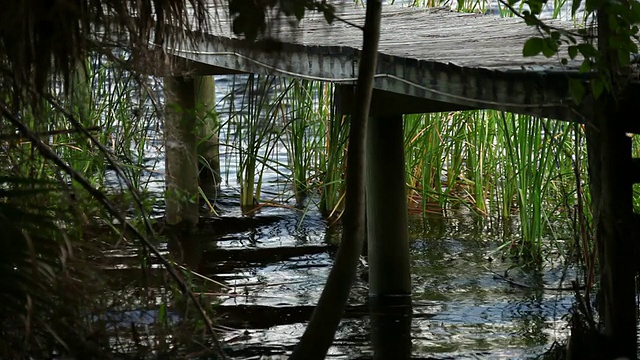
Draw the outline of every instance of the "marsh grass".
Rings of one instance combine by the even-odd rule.
[[[240,101],[240,108],[236,110],[233,97],[230,103],[230,116],[227,125],[227,139],[231,139],[232,144],[230,148],[237,152],[237,167],[236,178],[240,188],[240,205],[247,212],[253,211],[260,201],[264,174],[266,169],[278,172],[280,165],[277,158],[272,157],[280,140],[281,134],[277,121],[282,115],[283,102],[286,91],[275,92],[271,90],[281,85],[281,79],[271,76],[249,75],[245,85],[243,85],[243,95]]]
[[[288,163],[291,173],[292,186],[297,204],[302,205],[310,187],[312,178],[312,163],[314,154],[318,153],[315,148],[315,143],[319,136],[310,126],[312,122],[316,121],[314,111],[315,110],[313,92],[313,83],[299,80],[291,80],[291,84],[288,88],[286,98],[288,106],[288,112],[285,108],[285,104],[281,105],[282,114],[284,143],[288,156]],[[317,125],[315,129],[321,129]]]
[[[505,235],[506,244],[515,255],[541,260],[544,249],[555,249],[554,240],[564,240],[567,235],[562,229],[574,222],[574,211],[570,207],[577,206],[576,198],[580,196],[582,206],[588,199],[583,185],[577,190],[575,185],[586,176],[586,166],[575,167],[576,159],[584,159],[574,151],[584,152],[584,144],[573,145],[582,129],[554,121],[488,110],[405,115],[405,156],[410,208],[414,212],[454,216],[461,208],[506,229],[518,229]],[[230,144],[228,149],[238,154],[237,178],[240,188],[242,207],[254,206],[260,197],[264,170],[272,171],[289,183],[297,206],[301,206],[310,193],[319,194],[318,209],[331,223],[340,218],[344,193],[344,174],[349,117],[336,114],[332,106],[333,85],[316,82],[249,76],[245,86],[231,95],[238,94],[242,99],[231,99],[230,119],[225,126]],[[486,12],[490,4],[482,1],[456,2],[459,11]],[[271,156],[281,143],[287,152],[286,164]],[[446,2],[431,1],[426,3],[414,2],[413,6],[438,6],[450,4]],[[243,104],[238,108],[232,108],[237,101]],[[559,9],[552,16],[560,16]],[[558,8],[562,1],[553,3]]]
[[[324,129],[324,144],[323,151],[319,157],[319,165],[322,172],[322,190],[320,204],[320,211],[332,224],[341,217],[345,191],[344,173],[346,166],[346,151],[348,142],[349,126],[349,116],[338,114],[335,113],[320,124]]]
[[[13,121],[19,121],[28,131],[35,132],[52,151],[59,161],[72,169],[91,186],[102,190],[119,211],[137,221],[141,233],[154,234],[145,222],[154,202],[148,190],[158,159],[150,159],[150,149],[158,151],[150,140],[158,137],[159,127],[155,95],[148,90],[154,86],[102,58],[91,58],[78,78],[74,93],[68,94],[58,85],[41,95],[42,101],[38,108],[23,109],[18,116],[11,113],[11,96],[2,97],[0,103],[3,115],[0,119],[0,222],[5,232],[0,240],[3,250],[0,278],[4,290],[0,298],[3,305],[0,330],[0,358],[48,358],[69,353],[75,358],[106,358],[115,353],[137,354],[140,358],[170,350],[160,338],[172,338],[170,348],[175,349],[177,335],[184,344],[202,336],[194,315],[191,327],[180,334],[159,311],[157,326],[144,328],[127,324],[123,329],[119,319],[107,323],[106,314],[149,311],[157,312],[155,289],[148,281],[154,260],[143,246],[132,244],[130,234],[124,235],[122,225],[85,188],[40,153],[33,144],[17,134]],[[132,262],[121,271],[137,274],[144,279],[143,286],[137,289],[124,282],[111,282],[104,272],[112,266],[110,255],[117,253],[134,254]],[[107,151],[96,144],[85,132],[107,146]],[[181,296],[176,292],[169,297],[170,301]]]
[[[454,215],[461,208],[511,230],[515,219],[518,230],[505,238],[508,246],[516,256],[539,261],[544,257],[544,249],[554,249],[554,239],[564,240],[567,235],[563,230],[572,222],[569,206],[575,206],[576,176],[585,177],[583,166],[577,174],[574,170],[575,156],[573,152],[585,145],[574,146],[575,132],[581,129],[562,122],[500,112],[479,110],[442,113],[404,115],[406,171],[410,210],[427,216],[431,214]],[[274,78],[249,77],[245,89],[242,109],[233,109],[228,127],[238,153],[238,176],[243,206],[252,206],[259,197],[264,170],[274,171],[288,183],[299,207],[310,192],[319,193],[318,209],[332,223],[340,217],[344,190],[343,181],[348,128],[348,116],[341,116],[332,111],[332,85],[296,80],[287,81]],[[282,143],[287,153],[287,163],[283,164],[271,156],[276,145]]]

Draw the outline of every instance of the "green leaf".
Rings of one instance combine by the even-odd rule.
[[[562,58],[561,60],[561,64],[564,66],[566,66],[568,64],[568,60],[566,58]]]
[[[579,69],[579,72],[582,73],[586,73],[591,71],[592,67],[591,68],[591,63],[590,61],[585,59],[581,65]]]
[[[592,93],[595,99],[598,99],[599,97],[602,93],[604,89],[604,83],[599,79],[594,79],[591,83],[591,87]]]
[[[640,21],[640,3],[639,3],[636,1],[631,1],[630,4],[631,8],[631,12],[632,18],[630,22],[634,23]]]
[[[576,13],[580,6],[582,2],[582,0],[573,0],[572,4],[572,8],[571,11],[572,17],[575,17]]]
[[[625,38],[625,40],[623,44],[622,43],[622,48],[630,53],[638,53],[638,47],[636,43],[637,42],[632,41],[631,38]]]
[[[535,56],[542,52],[543,48],[545,42],[543,38],[538,37],[534,37],[529,39],[525,42],[523,49],[523,55],[524,57],[528,57]]]
[[[618,49],[618,58],[621,66],[623,66],[623,67],[628,65],[630,60],[630,56],[629,52],[623,49]]]
[[[548,38],[547,38],[543,40],[542,48],[542,52],[545,57],[549,58],[555,55],[557,51],[557,45],[552,39]]]
[[[528,4],[532,14],[536,15],[541,13],[543,8],[544,2],[541,0],[531,0],[527,1],[527,5]]]
[[[335,18],[335,15],[334,10],[332,6],[329,6],[323,10],[323,14],[327,23],[332,24]]]
[[[568,49],[568,53],[571,60],[575,59],[578,54],[578,47],[576,46],[569,46]]]
[[[576,104],[580,104],[585,94],[585,90],[584,86],[580,80],[576,79],[570,79],[569,82],[570,92],[573,99]]]
[[[585,58],[589,58],[596,57],[598,53],[595,47],[591,44],[585,43],[584,43],[577,45],[579,51]]]

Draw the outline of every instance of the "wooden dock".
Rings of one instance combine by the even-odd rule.
[[[441,8],[421,8],[384,5],[383,10],[375,98],[372,113],[383,116],[395,114],[486,108],[573,121],[582,121],[582,113],[573,108],[568,83],[568,78],[586,78],[578,72],[579,60],[562,67],[559,57],[547,58],[543,56],[522,57],[522,49],[525,41],[532,36],[540,36],[535,27],[526,26],[522,19],[456,12]],[[211,6],[212,25],[196,42],[170,45],[164,51],[190,61],[199,75],[231,73],[258,73],[325,81],[344,85],[354,84],[357,74],[359,53],[362,43],[362,30],[343,21],[362,26],[364,21],[364,7],[351,4],[336,4],[338,18],[330,26],[321,14],[308,12],[299,25],[291,25],[284,20],[274,25],[270,35],[280,43],[267,40],[250,43],[235,36],[231,30],[231,22],[224,5]],[[567,28],[569,24],[552,20],[553,25]]]

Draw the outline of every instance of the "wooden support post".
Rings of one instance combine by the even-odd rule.
[[[408,236],[406,187],[405,176],[404,151],[403,120],[401,116],[384,118],[374,118],[369,122],[367,138],[367,168],[366,189],[369,250],[368,250],[370,270],[369,280],[370,288],[369,294],[373,297],[391,295],[411,295],[409,247]]]
[[[588,150],[590,185],[595,233],[599,261],[601,301],[599,309],[603,332],[611,358],[623,357],[635,360],[637,351],[636,326],[636,316],[635,260],[632,225],[633,218],[632,194],[633,174],[628,170],[632,167],[631,150],[631,139],[626,135],[620,118],[624,112],[616,110],[615,101],[611,96],[604,95],[595,102],[593,119],[587,123],[585,130]]]
[[[165,141],[166,195],[165,193],[166,211],[165,216],[167,225],[181,225],[191,228],[198,222],[198,168],[195,105],[195,88],[194,79],[185,77],[165,77],[164,82],[165,110],[166,110],[164,127]]]
[[[372,317],[372,339],[375,359],[409,359],[411,354],[411,338],[410,334],[411,316],[411,290],[405,173],[403,123],[402,115],[382,118],[372,118],[369,122],[367,137],[367,165],[366,192],[369,274],[369,294]]]
[[[215,110],[215,80],[213,76],[201,76],[195,78],[196,106],[196,110],[198,133],[198,154],[200,159],[199,174],[200,185],[204,192],[208,196],[214,196],[221,181],[219,155],[218,119]]]

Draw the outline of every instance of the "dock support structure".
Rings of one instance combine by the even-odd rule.
[[[372,338],[375,354],[374,359],[401,359],[410,357],[411,343],[410,333],[411,315],[411,286],[405,173],[403,123],[402,115],[369,119],[367,138],[367,159],[366,192],[369,274],[369,294],[372,318]]]
[[[200,179],[211,183],[203,184],[205,189],[216,188],[220,180],[219,153],[214,111],[215,103],[214,81],[212,76],[200,77],[170,76],[164,78],[165,112],[165,146],[166,192],[165,196],[166,208],[166,222],[169,226],[182,224],[181,228],[186,230],[198,224],[199,215],[198,188]],[[199,177],[199,154],[209,165],[206,169],[202,169]]]
[[[166,209],[165,217],[167,225],[176,225],[181,224],[189,228],[195,226],[198,222],[198,166],[195,103],[195,83],[193,78],[178,76],[164,77],[165,115],[164,131],[165,135],[165,147],[166,191],[165,195]]]
[[[585,128],[587,139],[590,185],[595,235],[600,273],[600,299],[599,310],[605,345],[611,358],[624,357],[635,360],[637,351],[636,324],[635,252],[632,223],[634,218],[632,200],[633,192],[632,153],[631,140],[625,133],[622,120],[623,112],[617,109],[613,97],[603,96],[595,102],[593,117]]]
[[[198,144],[197,149],[199,157],[199,182],[204,194],[210,197],[214,197],[221,182],[221,177],[219,155],[218,119],[215,110],[215,81],[214,76],[200,76],[195,78],[196,111],[198,132]]]

